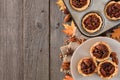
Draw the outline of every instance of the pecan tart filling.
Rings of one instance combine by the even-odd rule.
[[[109,79],[113,77],[113,75],[114,77],[116,73],[117,75],[118,68],[116,64],[110,60],[105,60],[107,61],[101,62],[98,66],[98,73],[101,78],[104,78]]]
[[[78,66],[78,71],[81,75],[86,76],[90,76],[96,72],[97,67],[97,63],[90,57],[87,57],[83,58],[79,61]]]
[[[105,8],[105,13],[107,18],[111,20],[119,20],[120,18],[120,1],[116,2],[114,1],[112,1],[108,3]]]
[[[87,13],[89,14],[85,15],[82,21],[82,25],[83,29],[85,29],[87,32],[92,33],[97,32],[102,26],[103,22],[101,16],[96,13]]]
[[[91,0],[70,0],[70,4],[72,7],[74,9],[78,11],[82,11],[88,8],[86,7],[89,7],[90,1]]]
[[[91,56],[98,61],[103,61],[109,58],[111,52],[110,48],[108,44],[104,42],[98,42],[96,43],[91,47],[90,52]]]

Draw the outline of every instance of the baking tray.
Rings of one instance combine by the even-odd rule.
[[[104,12],[104,9],[106,5],[110,0],[99,0],[101,1],[97,0],[91,0],[91,2],[89,6],[86,10],[79,12],[81,11],[77,11],[71,7],[70,2],[70,0],[63,0],[70,13],[73,18],[73,19],[75,22],[78,28],[82,34],[88,37],[92,37],[97,36],[103,33],[108,30],[117,26],[120,25],[120,20],[114,21],[107,19]],[[94,33],[89,33],[85,31],[82,27],[81,21],[82,23],[82,19],[87,13],[91,12],[96,12],[102,17],[103,23],[103,24],[100,30]]]

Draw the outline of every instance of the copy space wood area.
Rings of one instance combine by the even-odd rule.
[[[60,67],[61,61],[60,63],[59,55],[60,51],[59,48],[63,43],[63,41],[65,37],[63,33],[61,33],[62,28],[61,24],[63,20],[62,18],[63,14],[61,13],[56,5],[56,0],[0,0],[0,80],[62,80],[63,76],[63,75],[60,71]]]

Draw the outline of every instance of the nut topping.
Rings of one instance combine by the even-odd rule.
[[[103,63],[100,67],[100,70],[101,74],[105,77],[109,77],[110,75],[114,73],[115,69],[115,66],[112,64],[108,62]]]
[[[95,57],[100,58],[104,58],[108,56],[109,52],[109,51],[106,45],[102,44],[99,44],[95,46],[92,52]]]
[[[114,4],[109,5],[106,10],[108,16],[112,17],[110,18],[116,17],[116,18],[120,17],[120,4],[116,3],[112,3]]]
[[[84,23],[85,27],[90,30],[94,30],[100,26],[100,19],[95,15],[91,15],[89,16],[85,19],[83,23]]]
[[[87,4],[87,0],[72,0],[72,5],[77,8],[80,8],[86,5]]]
[[[79,65],[81,65],[81,69],[83,73],[88,74],[93,73],[94,72],[96,67],[94,62],[93,61],[92,57],[91,59],[83,59],[82,63]]]

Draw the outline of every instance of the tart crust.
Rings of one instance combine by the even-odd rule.
[[[97,64],[95,60],[90,57],[85,57],[81,59],[78,63],[78,64],[77,68],[79,73],[84,76],[92,76],[96,71],[97,73]],[[86,74],[81,70],[81,65],[83,60],[87,59],[86,60],[92,59],[92,60],[95,65],[94,71],[92,73]]]
[[[116,75],[118,72],[118,67],[115,63],[110,60],[108,60],[101,62],[98,66],[98,74],[100,77],[108,80],[109,79]],[[114,71],[110,76],[104,77],[101,72],[100,69],[101,69],[101,65],[104,63],[111,63],[114,67],[115,70]]]
[[[120,1],[116,2],[114,1],[110,1],[105,7],[104,12],[106,16],[109,20],[119,20],[120,18],[120,17],[116,18],[117,17],[112,17],[112,18],[107,14],[106,10],[109,5],[116,3],[120,4]]]
[[[82,24],[83,30],[84,28],[87,32],[91,33],[98,32],[96,31],[100,30],[101,26],[102,28],[103,21],[101,16],[94,12],[90,12],[92,13],[88,13],[87,16],[86,14],[82,20]],[[99,17],[100,23],[99,25],[96,29],[92,30],[86,28],[84,23],[85,19],[89,17],[89,16],[93,15],[95,15],[98,19]]]
[[[98,61],[103,61],[109,58],[111,52],[111,48],[110,47],[107,43],[103,42],[96,42],[90,49],[90,54],[92,57],[94,59]],[[107,47],[108,51],[108,55],[106,57],[102,58],[97,58],[97,57],[93,55],[93,51],[97,45],[99,45],[100,44],[105,45]]]
[[[82,11],[88,8],[90,4],[91,0],[87,0],[87,4],[80,8],[78,8],[72,5],[72,0],[70,0],[70,4],[72,8],[78,11]]]

